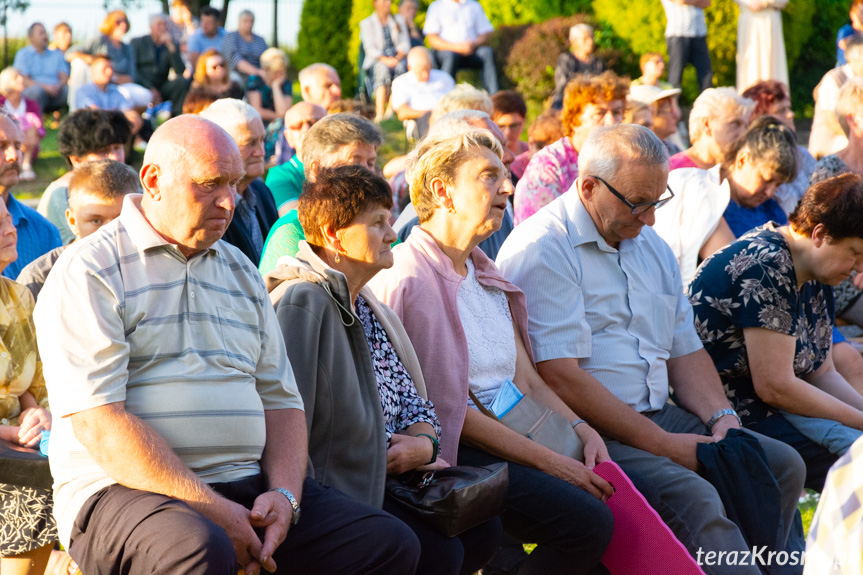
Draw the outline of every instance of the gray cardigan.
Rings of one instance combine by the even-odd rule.
[[[346,276],[326,266],[303,240],[296,259],[282,258],[277,267],[264,278],[287,346],[287,351],[304,404],[309,436],[309,474],[323,485],[333,487],[364,503],[380,508],[383,502],[387,460],[385,426],[379,393],[365,332],[352,310]],[[402,325],[393,311],[379,302],[367,287],[360,292],[383,327],[421,396],[427,396],[418,360]]]

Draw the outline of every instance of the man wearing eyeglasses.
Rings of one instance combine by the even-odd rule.
[[[738,526],[728,519],[716,488],[697,474],[696,445],[721,441],[730,429],[740,429],[739,417],[729,406],[713,363],[698,340],[691,307],[683,293],[679,267],[670,249],[652,229],[656,211],[674,197],[667,185],[668,155],[663,143],[646,127],[625,124],[593,130],[579,154],[579,177],[571,190],[516,228],[502,247],[496,262],[506,277],[525,292],[528,306],[530,339],[540,375],[565,402],[605,436],[609,453],[644,493],[689,552],[743,552],[755,544],[744,539]],[[788,535],[806,472],[802,460],[792,447],[753,433],[764,450],[769,467],[778,484],[783,531],[779,535],[783,543]],[[703,565],[708,574],[759,574],[757,565]],[[677,405],[668,405],[669,385],[675,390]]]

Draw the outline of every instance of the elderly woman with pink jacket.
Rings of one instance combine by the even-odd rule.
[[[518,573],[592,574],[607,573],[600,560],[611,537],[614,519],[604,501],[612,494],[611,486],[591,470],[594,465],[609,458],[602,438],[563,403],[536,372],[527,335],[527,315],[524,294],[501,275],[492,261],[476,246],[500,227],[512,186],[502,160],[503,148],[489,131],[470,128],[456,134],[427,139],[419,147],[409,173],[412,200],[421,221],[404,244],[394,248],[394,267],[380,272],[369,284],[375,294],[399,315],[417,353],[431,401],[446,433],[441,437],[441,455],[452,464],[481,465],[503,461],[509,463],[510,492],[502,518],[505,530],[517,540],[539,544],[522,565]],[[512,384],[526,396],[568,418],[584,445],[584,463],[550,450],[477,411],[469,397],[469,390],[486,409]]]

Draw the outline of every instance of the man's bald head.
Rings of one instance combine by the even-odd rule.
[[[227,132],[209,120],[193,115],[183,115],[167,121],[153,135],[149,141],[140,175],[144,194],[141,205],[142,212],[154,229],[169,242],[175,244],[186,257],[208,248],[222,237],[231,220],[235,206],[237,187],[244,174],[243,160],[238,146]]]
[[[288,143],[296,152],[299,155],[305,135],[314,124],[325,116],[327,112],[323,107],[309,102],[301,101],[293,106],[286,112],[284,121],[285,131],[285,138]]]
[[[411,49],[408,54],[407,60],[408,70],[413,73],[417,80],[424,83],[428,80],[432,66],[431,53],[424,47],[418,46]]]

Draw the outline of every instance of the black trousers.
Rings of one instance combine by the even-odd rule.
[[[80,510],[73,527],[69,552],[84,573],[89,575],[138,574],[235,575],[239,568],[232,543],[223,529],[184,503],[166,496],[112,485],[93,495]],[[279,572],[308,575],[361,574],[397,575],[414,573],[420,557],[420,546],[416,534],[402,522],[388,514],[357,502],[337,490],[323,487],[311,479],[306,479],[303,488],[301,521],[290,529],[286,538],[273,555]],[[248,508],[252,507],[255,497],[267,489],[263,477],[257,476],[235,482],[211,485],[222,495]]]
[[[689,63],[694,64],[700,92],[712,86],[713,75],[711,62],[705,36],[698,37],[665,37],[669,56],[668,71],[668,80],[673,86],[680,88],[681,80],[685,66]]]

